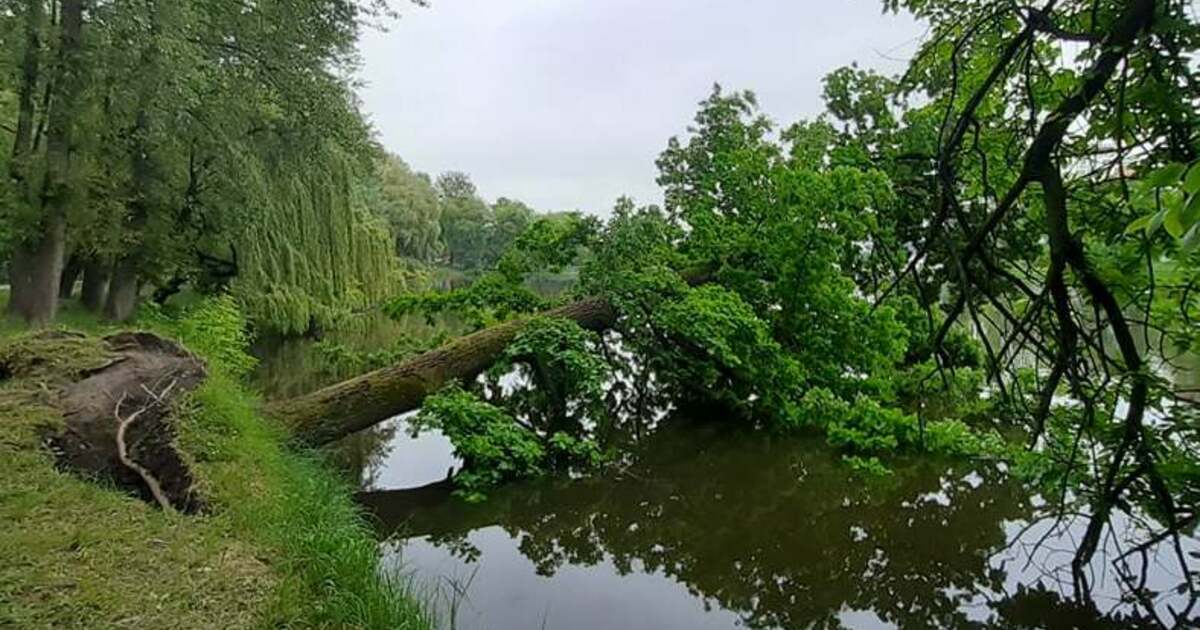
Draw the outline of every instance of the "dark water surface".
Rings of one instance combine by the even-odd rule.
[[[1042,499],[1007,479],[1000,467],[920,459],[893,463],[894,475],[875,481],[855,476],[819,439],[774,437],[721,428],[720,423],[667,421],[637,447],[628,466],[590,479],[549,478],[496,489],[485,503],[469,504],[452,496],[447,474],[456,465],[449,442],[437,433],[409,437],[400,419],[345,441],[340,456],[364,488],[359,500],[375,515],[388,565],[401,568],[434,604],[446,627],[469,629],[751,628],[1108,628],[1153,627],[1149,616],[1139,616],[1118,571],[1117,558],[1141,532],[1131,520],[1118,521],[1092,566],[1093,604],[1074,601],[1069,563],[1084,522],[1069,516],[1058,522]],[[1165,547],[1148,554],[1145,592],[1161,618],[1187,604],[1176,565]],[[308,359],[300,348],[289,347],[267,361],[263,380],[289,393],[329,378],[302,377]],[[1184,551],[1200,559],[1200,542],[1188,538]]]
[[[664,427],[642,447],[643,456],[625,471],[588,479],[548,479],[501,488],[480,505],[452,498],[449,484],[437,481],[406,489],[365,491],[359,498],[378,518],[389,562],[412,575],[458,628],[713,628],[1136,627],[1115,575],[1096,575],[1095,606],[1080,606],[1070,600],[1071,535],[1082,531],[1082,523],[1060,527],[1038,546],[1053,521],[1033,519],[1042,502],[992,469],[923,461],[899,463],[892,478],[869,482],[855,476],[818,440],[772,438],[705,427]],[[424,436],[413,441],[401,432],[381,467],[394,460],[424,481],[436,480],[451,463],[447,450],[439,462],[430,453],[444,447]],[[1164,557],[1160,572],[1150,574],[1149,588],[1167,590],[1179,583]],[[410,456],[426,465],[400,464]]]

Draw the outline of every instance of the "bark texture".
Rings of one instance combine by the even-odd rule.
[[[435,393],[450,381],[473,379],[488,367],[526,325],[527,319],[519,319],[488,328],[463,337],[397,365],[384,368],[341,382],[302,396],[269,405],[266,412],[292,429],[295,436],[301,442],[313,445],[324,444],[369,427],[402,413],[418,408],[428,395]],[[602,298],[590,298],[548,311],[543,315],[573,320],[585,329],[600,331],[612,327],[618,318],[615,310]]]
[[[52,322],[56,314],[61,270],[65,241],[65,219],[63,211],[48,208],[48,214],[43,218],[40,230],[31,240],[13,247],[12,261],[10,267],[11,278],[9,312],[34,326],[44,326]]]
[[[25,170],[22,189],[32,203],[38,204],[40,212],[36,230],[13,248],[11,292],[9,312],[34,325],[44,325],[52,321],[56,313],[65,245],[66,212],[70,202],[71,151],[72,134],[84,60],[82,50],[84,0],[61,0],[59,25],[60,41],[53,93],[47,117],[45,173],[39,189],[35,191]],[[29,158],[34,144],[22,148],[14,146],[14,157]],[[27,58],[23,64],[23,91],[34,87],[28,83],[30,68]],[[30,8],[30,20],[42,18],[41,13]],[[18,121],[18,134],[28,132],[24,122]],[[27,140],[18,135],[17,143]],[[27,108],[23,100],[18,108]],[[36,41],[29,37],[30,46]]]
[[[97,311],[104,305],[108,285],[109,267],[102,260],[91,258],[84,262],[80,300],[83,306],[90,311]]]
[[[30,160],[33,144],[34,118],[36,114],[35,97],[40,75],[41,35],[45,19],[43,2],[27,2],[25,9],[25,48],[22,57],[16,126],[9,165],[9,174],[15,189],[21,191],[23,200],[30,200],[31,174]],[[19,240],[13,249],[9,266],[10,297],[7,307],[9,314],[23,318],[28,311],[28,296],[30,255]]]
[[[70,299],[73,294],[75,285],[82,271],[82,260],[77,256],[72,255],[67,260],[67,262],[63,268],[61,275],[59,294],[59,299]]]
[[[108,292],[104,306],[104,317],[113,321],[125,321],[131,317],[136,306],[139,287],[139,279],[136,264],[131,258],[121,258],[114,266],[109,282]]]

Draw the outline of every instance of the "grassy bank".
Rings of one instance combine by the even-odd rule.
[[[192,462],[211,509],[200,517],[164,512],[116,489],[55,470],[52,455],[40,446],[41,427],[59,425],[62,419],[52,405],[55,387],[106,359],[98,334],[105,328],[87,317],[67,315],[71,327],[91,333],[83,338],[46,339],[8,327],[0,329],[0,361],[9,366],[9,377],[0,379],[0,530],[0,627],[61,627],[214,628],[270,627],[425,628],[431,625],[402,580],[380,573],[375,541],[350,499],[350,489],[314,456],[285,449],[283,433],[257,415],[258,402],[239,379],[242,337],[228,324],[238,316],[229,303],[213,302],[178,320],[154,315],[138,325],[179,339],[210,362],[210,377],[179,409],[180,448]]]

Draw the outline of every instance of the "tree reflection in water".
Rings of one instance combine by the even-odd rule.
[[[449,497],[445,482],[411,490],[364,493],[360,499],[380,519],[382,530],[439,547],[462,561],[486,564],[495,544],[515,545],[540,575],[552,577],[567,567],[609,567],[614,582],[638,573],[664,575],[684,586],[692,598],[736,614],[746,626],[763,628],[842,627],[848,611],[871,611],[878,619],[904,627],[1134,627],[1151,625],[1127,606],[1102,612],[1062,596],[1043,562],[1054,562],[1052,544],[1044,543],[1027,567],[1024,552],[1009,543],[1037,511],[1027,491],[1004,481],[1001,471],[925,460],[898,464],[892,477],[872,482],[851,475],[820,442],[739,434],[693,427],[659,429],[643,446],[644,456],[619,474],[579,480],[550,479],[501,488],[484,504],[471,505]],[[495,584],[476,581],[470,589],[502,588],[511,576],[498,575]],[[493,526],[505,530],[505,537],[471,535]],[[571,601],[556,601],[556,610],[572,610]],[[573,620],[572,627],[591,627],[586,620]]]

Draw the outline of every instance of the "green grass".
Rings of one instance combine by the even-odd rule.
[[[100,483],[55,470],[51,455],[40,446],[41,428],[61,425],[61,415],[51,406],[54,388],[86,367],[103,361],[106,354],[96,335],[73,339],[39,340],[9,324],[0,329],[0,360],[16,367],[0,387],[0,627],[37,628],[243,628],[427,628],[433,625],[403,578],[381,571],[375,539],[350,498],[350,488],[315,455],[285,448],[285,435],[257,414],[259,400],[237,379],[215,368],[209,379],[181,405],[178,416],[180,448],[191,461],[212,509],[198,517],[165,512]],[[101,332],[109,327],[69,310],[63,316],[72,328]]]

